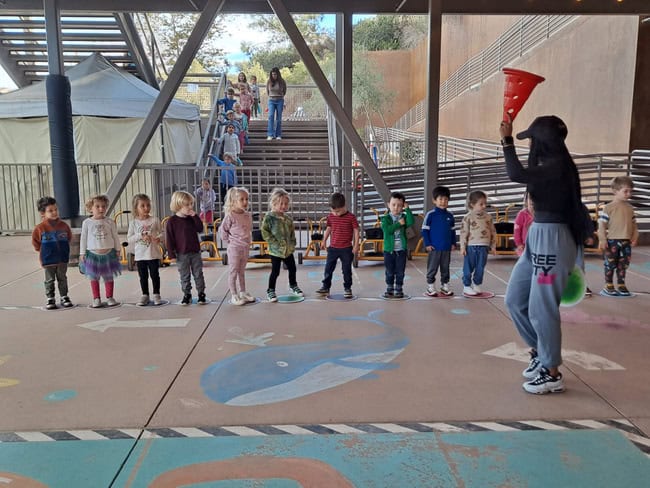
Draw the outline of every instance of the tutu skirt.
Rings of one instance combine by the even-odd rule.
[[[83,263],[83,273],[91,280],[99,280],[101,277],[105,281],[113,281],[114,276],[121,275],[121,264],[114,248],[108,254],[97,254],[86,250],[85,259]]]

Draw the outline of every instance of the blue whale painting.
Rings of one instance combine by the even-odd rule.
[[[376,370],[390,369],[398,366],[389,363],[403,351],[409,341],[401,330],[378,319],[383,310],[375,310],[364,316],[340,317],[335,320],[367,321],[378,325],[384,330],[381,334],[367,337],[291,345],[269,346],[240,353],[211,365],[202,374],[200,382],[205,394],[214,401],[232,406],[247,406],[267,404],[289,400],[334,387],[367,375]]]

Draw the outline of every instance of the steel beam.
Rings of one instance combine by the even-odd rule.
[[[387,202],[391,192],[375,165],[367,149],[355,129],[351,119],[346,112],[326,78],[290,14],[281,0],[268,0],[271,7],[285,29],[294,46],[300,55],[306,67],[345,135],[352,147],[359,157],[361,163],[381,197]]]
[[[200,16],[181,53],[139,131],[123,162],[106,192],[110,201],[109,212],[112,210],[152,137],[161,122],[166,111],[183,78],[187,72],[194,58],[197,51],[208,32],[215,18],[223,6],[226,0],[208,0],[204,9]]]
[[[45,25],[46,31],[46,39],[48,55],[48,70],[50,75],[64,75],[64,66],[62,52],[59,0],[44,0]]]
[[[113,15],[125,38],[127,46],[130,52],[139,74],[145,82],[156,89],[160,88],[152,66],[147,57],[142,41],[133,21],[132,15],[129,13],[118,12]]]
[[[21,70],[18,68],[17,59],[11,56],[5,45],[0,47],[0,64],[5,70],[14,83],[20,88],[27,86],[31,83],[30,82]]]
[[[347,115],[352,118],[353,107],[352,102],[352,62],[353,55],[352,32],[352,14],[348,13],[338,13],[336,17],[336,93]],[[340,126],[337,125],[337,137],[339,162],[344,170],[342,173],[342,184],[346,181],[352,181],[352,150],[350,145],[346,139]],[[349,196],[350,190],[349,187],[343,189],[347,199]]]
[[[629,15],[650,14],[650,2],[646,0],[585,0],[581,1],[573,0],[441,0],[441,7],[443,14],[497,14],[512,15],[535,14],[562,14],[585,15],[603,14],[610,15]],[[365,14],[370,13],[394,13],[399,5],[399,14],[428,14],[428,0],[409,0],[405,2],[398,0],[330,0],[326,2],[318,2],[306,0],[286,0],[285,5],[291,13],[333,13],[344,12]],[[61,9],[66,11],[97,12],[201,12],[208,0],[61,0]],[[230,2],[222,9],[222,13],[273,13],[265,0],[240,0],[236,2]],[[0,7],[0,11],[12,14],[29,11],[42,12],[42,0],[6,0]]]
[[[442,18],[441,7],[441,0],[429,0],[428,67],[427,94],[425,126],[425,150],[424,173],[424,196],[423,200],[425,213],[432,208],[432,191],[438,180],[438,141],[439,119],[439,99],[440,77]]]

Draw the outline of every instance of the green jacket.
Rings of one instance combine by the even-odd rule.
[[[389,253],[394,251],[394,245],[395,241],[394,236],[395,231],[400,230],[400,234],[402,246],[402,250],[407,250],[407,245],[406,228],[412,226],[414,223],[414,218],[410,208],[406,207],[403,212],[402,215],[405,221],[405,225],[402,225],[398,222],[394,222],[389,212],[388,212],[381,217],[381,227],[384,235],[383,244],[383,251]]]
[[[272,212],[268,212],[264,217],[261,228],[262,235],[265,241],[267,241],[269,248],[269,253],[273,256],[285,258],[292,254],[295,250],[296,242],[295,229],[291,217],[286,214],[280,216]]]

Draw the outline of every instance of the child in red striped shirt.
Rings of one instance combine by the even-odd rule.
[[[331,212],[327,218],[326,228],[321,243],[321,249],[327,249],[327,256],[322,286],[316,293],[320,295],[329,295],[333,273],[336,267],[337,260],[341,260],[344,283],[344,297],[348,299],[353,298],[352,287],[352,266],[354,255],[358,253],[359,245],[359,227],[356,217],[347,210],[344,194],[334,193],[330,199]],[[326,247],[328,237],[330,241],[330,246]]]

